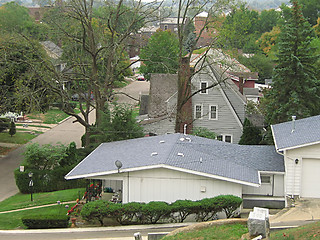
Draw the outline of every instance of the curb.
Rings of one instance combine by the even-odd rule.
[[[12,234],[31,233],[29,234],[38,233],[62,233],[66,232],[70,233],[75,232],[94,232],[113,231],[117,231],[122,230],[129,231],[134,230],[138,231],[150,229],[160,229],[164,228],[181,227],[185,227],[193,224],[195,223],[177,223],[173,224],[167,224],[145,225],[138,225],[126,226],[106,227],[102,227],[80,228],[71,228],[49,229],[31,229],[25,230],[27,229],[19,230],[0,230],[0,233]]]

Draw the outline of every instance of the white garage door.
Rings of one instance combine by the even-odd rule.
[[[301,193],[301,197],[320,198],[320,159],[303,159],[302,170],[302,178]]]

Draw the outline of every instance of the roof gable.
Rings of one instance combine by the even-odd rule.
[[[298,148],[304,146],[315,144],[320,142],[320,115],[315,116],[298,120],[292,121],[287,122],[273,125],[271,127],[277,151],[282,151],[288,149]]]

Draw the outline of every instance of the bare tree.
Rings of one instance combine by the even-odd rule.
[[[51,11],[50,11],[46,20],[49,26],[51,26],[57,41],[61,43],[64,49],[64,58],[67,62],[67,67],[62,72],[56,71],[53,66],[47,66],[54,74],[54,81],[51,82],[51,87],[60,97],[63,103],[63,111],[72,116],[85,127],[87,132],[91,126],[89,122],[89,111],[95,108],[96,120],[96,124],[100,125],[100,113],[104,110],[105,102],[112,98],[114,94],[113,90],[117,82],[122,81],[125,73],[129,68],[130,64],[125,57],[129,38],[135,33],[151,18],[156,15],[160,5],[156,2],[146,3],[139,1],[126,2],[122,0],[114,2],[108,1],[96,8],[93,0],[70,0],[57,6]],[[78,93],[81,114],[76,114],[69,104],[72,92]],[[71,84],[71,91],[63,91],[60,86],[67,81]],[[87,133],[86,142],[89,143],[89,137]]]
[[[234,5],[234,0],[219,0],[213,1],[207,0],[203,1],[191,0],[178,0],[178,28],[179,50],[179,59],[178,80],[178,88],[177,111],[175,129],[176,132],[182,132],[184,124],[190,124],[193,120],[188,118],[188,114],[185,113],[190,110],[186,109],[186,104],[192,97],[200,92],[204,89],[201,89],[191,92],[191,80],[193,76],[206,68],[219,64],[219,60],[212,59],[209,55],[210,49],[215,47],[216,37],[212,35],[211,43],[209,43],[205,51],[199,59],[194,63],[192,72],[190,71],[189,64],[193,53],[196,48],[198,42],[201,38],[202,34],[209,29],[213,29],[214,24],[221,15],[229,10],[232,5]],[[207,15],[198,33],[190,47],[189,51],[187,54],[184,48],[184,44],[186,40],[187,22],[189,21],[193,22],[198,14],[205,11]],[[220,71],[216,71],[213,77],[215,80],[209,85],[205,89],[210,89],[225,81],[227,78],[224,73],[226,69]]]

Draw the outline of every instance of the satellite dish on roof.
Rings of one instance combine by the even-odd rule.
[[[116,159],[115,164],[118,169],[118,173],[120,173],[120,169],[122,166],[122,162],[118,160],[117,161]]]

